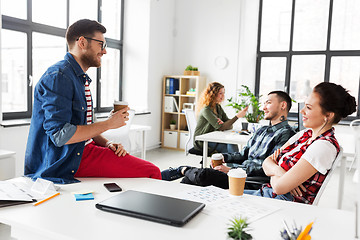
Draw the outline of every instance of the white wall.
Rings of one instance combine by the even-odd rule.
[[[258,24],[259,1],[247,0],[241,0],[240,19],[240,25],[239,50],[238,48],[239,53],[238,72],[239,72],[238,77],[237,87],[238,89],[243,83],[253,89],[255,88],[255,79],[256,57],[257,38]]]
[[[186,66],[190,64],[199,68],[201,75],[206,76],[208,82],[218,81],[225,85],[227,95],[231,96],[236,88],[237,82],[237,74],[239,41],[240,29],[239,25],[240,21],[240,1],[236,0],[199,0],[195,1],[189,0],[176,1],[175,42],[175,49],[174,58],[175,73],[182,74]],[[217,68],[214,60],[218,57],[224,57],[228,60],[228,64],[226,68],[222,69]]]
[[[149,125],[153,128],[147,135],[147,144],[148,148],[158,147],[160,143],[162,76],[173,72],[173,48],[174,50],[173,37],[174,0],[133,0],[126,1],[125,8],[124,51],[124,99],[130,102],[130,107],[140,110],[145,109],[149,110],[152,114],[146,115],[136,116],[134,120],[134,124],[144,124]]]
[[[201,74],[207,77],[208,82],[218,81],[224,85],[226,90],[226,99],[236,95],[236,91],[243,83],[253,88],[255,80],[256,47],[258,14],[258,1],[250,0],[199,0],[195,1],[189,0],[176,1],[175,42],[174,64],[175,68],[175,73],[181,74],[185,67],[190,64],[198,67]],[[227,59],[227,66],[223,68],[217,66],[216,61],[219,57]],[[234,110],[229,107],[225,109],[229,116],[234,116]],[[226,100],[223,104],[227,104]]]

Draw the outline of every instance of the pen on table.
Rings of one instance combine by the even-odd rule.
[[[59,195],[61,193],[59,192],[47,198],[35,203],[35,204],[32,205],[36,206],[53,198]]]

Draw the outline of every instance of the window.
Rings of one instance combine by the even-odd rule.
[[[66,9],[66,0],[58,0],[54,1],[42,0],[32,0],[32,21],[38,23],[45,24],[51,26],[62,28],[66,28],[67,27],[66,22],[66,18],[67,14]]]
[[[262,71],[260,76],[260,80],[262,84],[260,90],[260,95],[265,96],[270,92],[276,90],[282,90],[283,88],[283,82],[285,81],[286,67],[286,58],[282,57],[264,57],[261,61],[262,67]]]
[[[317,84],[321,82],[334,82],[343,86],[359,101],[360,93],[359,89],[360,71],[358,67],[360,63],[360,19],[360,1],[352,0],[295,0],[291,1],[283,0],[260,0],[259,19],[256,78],[255,93],[259,95],[264,95],[273,90],[285,90],[295,101],[303,101]],[[359,106],[357,112],[347,118],[348,121],[360,117]],[[294,117],[298,110],[297,104],[293,104],[290,115]]]
[[[90,19],[97,19],[98,10],[98,0],[87,0],[85,5],[84,1],[74,0],[70,0],[69,5],[70,5],[70,9],[69,16],[70,25],[78,20],[87,18]]]
[[[110,111],[114,99],[122,99],[121,85],[122,77],[122,35],[124,0],[60,0],[56,1],[40,0],[1,0],[2,30],[1,46],[2,50],[1,62],[2,66],[2,97],[1,101],[4,120],[10,119],[31,118],[34,87],[44,72],[51,65],[63,59],[67,49],[65,35],[67,27],[77,20],[84,18],[95,19],[102,23],[107,29],[105,36],[108,45],[107,54],[103,56],[101,69],[91,68],[86,72],[93,81],[90,87],[94,103],[95,112],[106,112]]]
[[[27,0],[12,0],[12,1],[1,0],[1,14],[17,18],[23,19],[27,19]],[[6,1],[6,4],[4,4],[5,2]]]
[[[114,101],[118,98],[119,81],[117,81],[117,77],[120,71],[120,51],[117,49],[107,48],[107,54],[103,56],[102,61],[102,70],[100,84],[101,82],[101,95],[107,97],[101,99],[101,107],[112,106]]]
[[[2,68],[2,82],[3,86],[2,91],[2,95],[3,111],[8,112],[22,112],[27,111],[28,106],[27,105],[27,59],[22,56],[26,56],[27,50],[27,34],[25,33],[2,29],[2,39],[1,43],[2,47],[2,54],[1,58]]]
[[[64,52],[66,52],[65,38],[51,35],[34,32],[33,35],[32,59],[33,65],[32,85],[35,86],[44,72],[46,71],[49,66],[55,63],[60,60],[64,58]]]

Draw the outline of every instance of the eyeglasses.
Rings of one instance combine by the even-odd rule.
[[[107,46],[106,42],[104,41],[99,40],[87,37],[84,36],[85,39],[92,40],[96,41],[101,43],[101,50],[104,50]],[[77,41],[80,39],[78,38],[75,40]]]

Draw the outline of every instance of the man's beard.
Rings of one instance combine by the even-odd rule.
[[[273,112],[273,113],[269,115],[264,118],[266,120],[273,120],[278,114],[278,112]]]
[[[89,67],[99,67],[101,66],[101,62],[98,62],[96,56],[95,58],[91,55],[87,55],[85,54],[80,57],[82,58],[80,58],[83,63]]]

